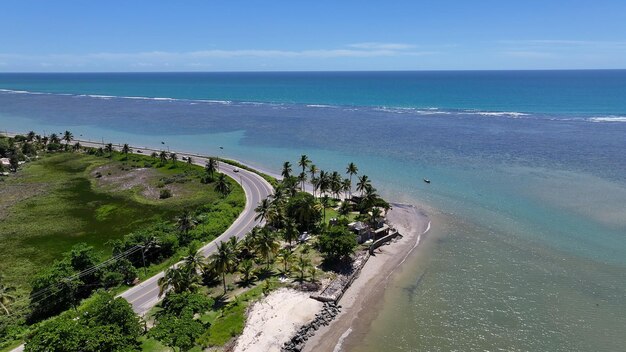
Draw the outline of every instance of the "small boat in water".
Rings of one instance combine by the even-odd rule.
[[[422,180],[426,183],[430,184],[431,182],[429,179],[425,178]]]

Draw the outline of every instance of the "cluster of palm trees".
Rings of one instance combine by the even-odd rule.
[[[200,286],[203,278],[206,285],[212,283],[214,278],[220,277],[225,295],[228,290],[226,277],[230,274],[240,273],[240,284],[247,285],[253,283],[255,272],[271,274],[271,265],[275,259],[279,259],[285,274],[289,272],[293,262],[300,278],[304,279],[306,273],[310,273],[311,264],[307,256],[301,254],[299,260],[294,260],[294,255],[290,248],[281,248],[276,233],[267,228],[256,227],[241,240],[233,236],[227,242],[222,241],[218,244],[215,252],[206,259],[198,251],[197,246],[191,245],[187,255],[178,266],[168,269],[159,281],[160,295],[170,290],[176,293],[197,290]]]
[[[283,168],[281,174],[284,180],[292,177],[296,177],[301,190],[305,190],[305,184],[308,179],[313,187],[312,192],[314,196],[319,196],[320,198],[329,193],[337,199],[341,198],[341,193],[344,193],[344,198],[352,198],[352,180],[354,175],[358,174],[358,168],[355,163],[350,162],[345,170],[348,177],[344,178],[338,171],[328,172],[320,169],[309,159],[307,155],[302,154],[298,162],[298,166],[302,168],[298,176],[292,176],[292,165],[288,160],[283,164]],[[369,179],[365,176],[363,185],[357,184],[360,189],[365,190],[366,188],[365,184],[369,184]]]

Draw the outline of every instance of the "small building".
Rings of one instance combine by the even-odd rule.
[[[356,221],[358,222],[353,222],[349,224],[348,223],[348,227],[356,236],[356,238],[358,243],[362,243],[372,238],[370,228],[367,224],[360,221]]]

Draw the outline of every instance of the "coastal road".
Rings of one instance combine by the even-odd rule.
[[[266,180],[256,173],[227,164],[219,161],[219,171],[229,176],[241,185],[244,190],[246,198],[246,203],[243,211],[231,226],[222,234],[214,240],[200,248],[199,252],[206,258],[215,252],[219,242],[226,241],[231,237],[243,238],[254,226],[261,225],[260,221],[255,220],[256,214],[254,210],[260,201],[272,194],[273,188]],[[164,276],[164,272],[160,272],[139,284],[118,295],[129,302],[136,313],[143,316],[161,300],[159,293],[158,280]],[[190,153],[176,153],[178,157],[192,157],[193,163],[203,167],[208,160],[207,156]],[[148,155],[154,151],[159,152],[160,150],[138,147],[131,147],[135,153],[141,152],[141,154]],[[82,140],[78,140],[83,146],[94,147],[101,147],[103,143]],[[25,345],[21,345],[10,352],[18,352],[23,351]],[[114,146],[117,150],[120,146]]]
[[[219,242],[226,241],[231,237],[243,238],[254,227],[261,224],[259,221],[255,220],[256,214],[254,210],[260,201],[272,194],[274,188],[263,178],[256,173],[219,161],[219,171],[229,176],[241,185],[245,192],[246,202],[244,209],[240,215],[226,231],[214,240],[199,249],[199,253],[206,257],[215,252]],[[137,314],[143,316],[160,301],[158,281],[165,273],[161,272],[133,287],[118,296],[124,298],[130,303]],[[195,165],[204,166],[208,160],[207,156],[189,153],[172,151],[181,159],[191,157]],[[133,152],[147,155],[160,150],[130,146]],[[96,147],[101,147],[102,143],[90,141],[78,140],[83,146]],[[114,146],[117,150],[120,146]]]

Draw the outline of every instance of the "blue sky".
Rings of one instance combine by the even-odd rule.
[[[275,71],[286,70],[401,70],[626,68],[626,0],[567,1],[561,0],[443,0],[329,1],[269,0],[179,1],[109,0],[105,1],[57,0],[0,0],[0,72],[49,71]]]

